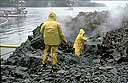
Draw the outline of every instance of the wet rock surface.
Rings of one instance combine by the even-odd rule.
[[[20,47],[16,48],[15,52],[6,60],[1,59],[1,83],[52,83],[127,83],[128,81],[128,20],[126,20],[119,29],[112,31],[108,32],[103,39],[103,40],[102,44],[91,44],[85,45],[86,49],[83,55],[79,58],[75,57],[74,53],[74,49],[72,47],[73,43],[69,41],[67,45],[63,44],[64,43],[60,44],[58,51],[58,61],[59,63],[57,68],[53,69],[50,62],[50,56],[49,59],[49,64],[45,67],[43,67],[42,62],[42,50],[44,49],[44,45],[43,41],[42,36],[39,31],[41,25],[39,26],[34,30],[33,31],[33,35],[29,36],[26,42],[22,43]],[[97,12],[88,14],[92,17],[92,18],[97,15]],[[102,16],[106,16],[106,13],[102,12]],[[83,15],[85,13],[79,13]],[[94,20],[91,22],[95,22]]]
[[[103,42],[101,46],[99,46],[98,52],[102,60],[106,61],[107,62],[112,63],[116,62],[119,63],[124,62],[128,62],[128,52],[127,54],[128,46],[128,37],[127,39],[128,35],[128,22],[123,22],[124,24],[122,25],[123,27],[119,29],[114,31],[108,32],[107,33],[103,40]]]

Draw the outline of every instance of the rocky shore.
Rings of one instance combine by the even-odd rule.
[[[33,35],[29,36],[26,42],[22,43],[20,47],[16,48],[15,52],[6,60],[1,59],[1,83],[53,83],[127,83],[128,81],[128,20],[124,19],[119,29],[113,30],[106,33],[105,36],[99,35],[99,38],[103,37],[103,39],[102,43],[98,44],[89,44],[85,45],[86,49],[83,56],[82,55],[80,59],[74,56],[74,49],[72,48],[73,42],[71,41],[68,42],[68,45],[64,45],[63,42],[59,47],[58,52],[58,56],[59,66],[56,70],[52,69],[51,63],[49,61],[49,63],[45,69],[42,65],[42,57],[41,55],[44,48],[44,45],[42,37],[39,31],[41,25],[39,26],[34,30],[33,31]],[[81,27],[82,27],[86,25],[86,28],[89,32],[95,29],[96,28],[106,20],[102,18],[104,18],[108,16],[108,12],[94,12],[92,13],[79,13],[79,15],[75,18],[73,20],[70,24],[72,23],[74,24],[69,27],[78,27],[76,31]],[[78,21],[79,22],[77,18],[78,18],[86,16],[90,18],[88,20],[88,24],[86,20],[86,24],[82,20],[80,26],[76,25]],[[98,35],[97,33],[97,36],[93,38],[95,40]],[[91,29],[87,28],[87,27],[89,27],[92,26]],[[101,18],[101,20],[100,21],[97,19]],[[95,21],[94,19],[95,16]]]

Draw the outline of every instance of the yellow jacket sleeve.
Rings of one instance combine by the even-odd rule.
[[[87,41],[87,37],[84,37],[83,35],[82,39],[86,41]]]
[[[58,23],[58,32],[60,36],[61,40],[61,41],[65,41],[67,44],[67,42],[66,38],[65,38],[60,25]]]
[[[45,22],[41,27],[40,32],[43,33],[44,33]]]

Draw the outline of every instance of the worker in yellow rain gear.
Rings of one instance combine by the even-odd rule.
[[[85,35],[85,31],[82,29],[80,29],[80,31],[78,35],[75,40],[73,48],[75,49],[75,55],[79,57],[81,57],[79,56],[83,53],[84,47],[84,42],[87,41],[87,37]]]
[[[66,38],[65,38],[63,33],[61,29],[61,27],[59,23],[60,22],[57,22],[56,16],[55,12],[52,11],[52,13],[51,11],[48,17],[48,20],[45,22],[44,23],[41,27],[40,31],[43,35],[45,47],[44,52],[43,59],[43,63],[42,61],[43,65],[43,66],[47,66],[46,65],[48,62],[48,56],[50,53],[51,57],[51,61],[52,65],[56,65],[58,61],[57,60],[57,50],[59,45],[63,40],[66,44],[67,42]]]

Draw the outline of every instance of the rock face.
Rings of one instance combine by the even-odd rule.
[[[108,17],[109,19],[109,12],[105,11],[100,12],[94,11],[96,12],[88,12],[84,13],[86,12],[81,12],[74,18],[69,22],[66,23],[66,27],[69,27],[67,29],[67,33],[69,30],[70,35],[68,35],[70,41],[74,40],[72,41],[74,41],[75,38],[79,32],[80,28],[82,28],[86,31],[86,35],[91,36],[92,36],[92,34],[89,34],[99,26],[105,22]],[[96,34],[93,35],[94,37],[95,35]]]
[[[42,25],[38,26],[34,31],[33,29],[33,34],[32,36],[28,36],[28,38],[26,42],[22,43],[20,47],[16,48],[15,52],[6,60],[1,59],[1,83],[18,83],[20,80],[20,83],[127,83],[128,81],[128,21],[125,21],[119,29],[106,33],[106,35],[103,39],[103,40],[102,44],[91,44],[85,45],[86,49],[83,55],[79,58],[75,57],[74,53],[74,49],[72,48],[73,42],[68,42],[68,45],[60,44],[58,51],[58,60],[59,64],[57,69],[53,69],[49,60],[47,67],[43,67],[42,64],[42,50],[44,49],[44,45],[43,41],[42,36],[39,31],[41,26]],[[90,17],[93,17],[94,13],[93,14],[89,13]],[[96,15],[98,14],[95,11]],[[50,56],[49,59],[50,61]]]
[[[107,33],[103,40],[103,42],[101,46],[99,46],[99,51],[98,51],[101,57],[104,61],[110,62],[114,62],[121,63],[123,61],[124,61],[128,62],[128,21],[124,21],[120,29],[114,31],[108,32]]]

